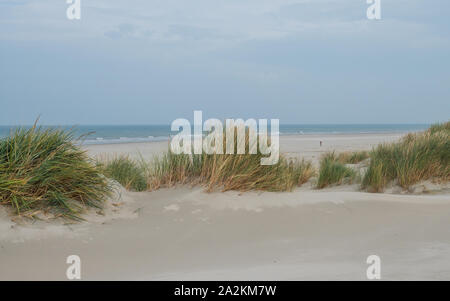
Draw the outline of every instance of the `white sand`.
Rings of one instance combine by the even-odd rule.
[[[34,224],[16,225],[0,207],[0,280],[66,279],[66,257],[73,254],[80,255],[82,263],[82,279],[87,280],[278,280],[329,280],[366,279],[366,258],[373,253],[381,257],[381,275],[384,280],[419,279],[433,280],[438,279],[450,280],[450,195],[447,190],[436,194],[372,194],[358,191],[356,184],[315,191],[306,185],[291,193],[204,193],[201,188],[180,187],[152,192],[136,193],[122,191],[107,207],[105,217],[92,212],[85,216],[89,222],[71,225],[38,221]],[[399,135],[362,135],[296,136],[281,137],[282,151],[298,156],[304,153],[306,158],[316,159],[321,152],[330,149],[345,150],[368,149],[378,142],[395,140]],[[160,152],[167,147],[167,143],[144,143],[112,145],[89,146],[88,150],[93,156],[102,152],[130,153],[135,154],[138,149],[144,157]],[[319,138],[324,141],[323,147],[319,148]]]

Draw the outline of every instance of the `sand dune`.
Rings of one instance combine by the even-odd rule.
[[[450,194],[446,190],[433,194],[373,194],[359,191],[356,184],[316,190],[307,185],[287,193],[249,192],[204,193],[201,187],[179,187],[151,192],[134,193],[119,189],[115,198],[108,203],[102,215],[92,210],[86,216],[87,222],[65,226],[62,221],[54,222],[37,221],[33,224],[18,224],[12,221],[4,208],[0,208],[0,280],[64,280],[67,267],[66,257],[73,254],[79,255],[82,262],[82,279],[87,280],[336,280],[366,280],[366,258],[373,253],[381,258],[382,279],[389,280],[437,279],[450,280]],[[368,134],[364,135],[290,136],[281,138],[282,151],[295,156],[304,156],[314,160],[327,149],[345,150],[368,149],[379,142],[396,140],[399,135]],[[137,154],[138,150],[146,157],[166,149],[166,143],[133,144],[89,146],[88,150],[94,156],[104,152]],[[323,147],[319,146],[318,139],[324,140]]]

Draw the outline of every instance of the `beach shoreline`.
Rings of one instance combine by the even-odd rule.
[[[321,154],[331,151],[339,152],[369,150],[373,147],[381,143],[393,142],[402,137],[406,133],[390,133],[382,134],[378,133],[358,134],[328,134],[320,135],[316,134],[298,135],[280,135],[280,153],[292,157],[296,157],[300,159],[312,160],[317,165],[319,159]],[[158,141],[127,143],[97,144],[83,145],[83,149],[85,149],[91,157],[96,158],[105,154],[111,157],[115,156],[126,155],[137,159],[142,157],[147,160],[151,159],[156,155],[160,155],[168,150],[169,144],[169,140],[165,141]],[[319,145],[322,140],[322,146]]]

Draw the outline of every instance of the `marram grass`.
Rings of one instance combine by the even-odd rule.
[[[226,191],[230,190],[243,191],[257,190],[266,191],[290,191],[308,181],[310,177],[314,175],[314,171],[311,162],[290,160],[280,157],[279,163],[272,165],[260,165],[261,155],[255,154],[230,155],[226,154],[196,155],[191,156],[182,154],[178,155],[169,151],[161,157],[156,159],[150,164],[149,173],[149,190],[157,189],[161,187],[170,187],[177,184],[186,184],[201,185],[205,187],[207,191],[213,191],[217,190]]]
[[[450,181],[450,122],[445,123],[433,125],[427,131],[416,133],[411,133],[402,138],[399,142],[379,145],[370,152],[370,164],[362,182],[362,187],[372,192],[382,192],[387,184],[394,181],[403,188],[407,189],[412,185],[420,181],[432,179],[444,181]]]
[[[18,129],[9,136],[0,140],[0,204],[12,207],[17,214],[31,216],[41,211],[72,218],[79,218],[79,214],[87,207],[100,207],[111,190],[107,177],[114,179],[130,190],[141,191],[173,186],[177,184],[202,185],[208,191],[220,190],[225,191],[230,190],[245,191],[253,190],[272,191],[290,191],[308,181],[316,173],[310,161],[291,160],[281,156],[277,164],[271,165],[261,165],[262,153],[237,155],[219,154],[203,154],[197,155],[175,154],[170,151],[147,163],[142,160],[134,160],[124,155],[101,163],[94,164],[83,150],[73,143],[73,132],[57,129],[45,129],[34,126],[29,129]],[[406,188],[422,180],[435,179],[446,181],[450,180],[450,122],[433,125],[425,132],[409,134],[396,143],[381,144],[370,152],[348,152],[339,154],[327,153],[321,158],[317,185],[317,189],[350,181],[355,178],[355,172],[344,164],[354,164],[370,158],[370,163],[362,181],[362,188],[375,192],[382,191],[387,184],[393,181]],[[248,134],[244,145],[248,151]]]
[[[321,189],[331,185],[339,185],[345,182],[349,182],[354,179],[356,175],[355,171],[348,167],[343,163],[341,162],[339,158],[333,151],[329,153],[325,153],[321,158],[320,163],[319,174],[317,182],[317,188]]]
[[[164,187],[171,187],[178,184],[199,185],[205,187],[206,191],[225,191],[229,190],[244,191],[256,190],[267,191],[290,191],[306,182],[316,173],[311,163],[306,161],[289,160],[281,156],[277,164],[271,165],[261,165],[261,159],[263,155],[259,152],[255,154],[196,154],[192,155],[184,154],[176,154],[169,151],[160,156],[156,156],[151,162],[145,164],[126,158],[122,158],[118,161],[112,161],[102,164],[106,175],[132,188],[139,182],[139,190],[143,190],[143,174],[146,179],[146,190],[154,190]],[[248,132],[245,138],[246,151],[249,149]]]
[[[314,174],[314,170],[310,162],[303,161],[289,160],[281,156],[276,164],[270,165],[261,165],[261,159],[265,156],[258,150],[256,154],[248,154],[250,147],[249,132],[247,129],[242,141],[238,141],[236,131],[234,137],[234,154],[225,154],[226,140],[223,144],[223,154],[196,154],[192,155],[182,154],[174,154],[170,150],[160,158],[155,159],[148,170],[149,182],[149,190],[172,186],[176,184],[196,184],[204,186],[208,192],[217,190],[226,191],[230,190],[243,191],[257,190],[264,191],[290,191],[308,181]],[[245,146],[246,154],[236,154],[238,142],[242,142]]]
[[[85,152],[73,143],[72,132],[56,129],[44,129],[34,126],[29,129],[19,129],[13,132],[7,137],[0,140],[0,204],[11,206],[17,214],[32,216],[39,211],[49,211],[58,216],[63,216],[73,218],[79,218],[79,213],[88,207],[101,207],[103,200],[111,193],[107,180],[90,160]]]
[[[146,167],[144,162],[131,159],[127,156],[122,155],[114,158],[101,161],[97,162],[97,166],[99,167],[101,171],[106,177],[111,178],[115,180],[128,190],[139,191],[143,191],[147,190],[147,180]]]
[[[347,151],[349,152],[344,152],[340,153],[337,157],[337,161],[344,164],[356,164],[361,162],[369,158],[369,152],[367,151],[357,151],[351,152],[353,151]]]

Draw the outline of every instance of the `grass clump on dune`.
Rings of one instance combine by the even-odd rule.
[[[370,155],[370,165],[363,179],[362,186],[372,192],[378,192],[383,191],[384,187],[390,182],[395,181],[402,187],[406,189],[419,181],[431,179],[439,179],[445,181],[450,180],[450,122],[442,124],[437,124],[430,127],[427,131],[419,133],[411,133],[403,137],[398,143],[383,144],[373,149]]]
[[[252,190],[275,191],[290,191],[296,187],[308,181],[310,177],[314,175],[314,170],[311,162],[290,160],[281,156],[276,164],[270,165],[261,165],[261,159],[265,156],[258,151],[254,154],[249,154],[249,135],[247,131],[242,141],[245,145],[246,154],[236,154],[237,136],[234,136],[235,154],[208,154],[204,153],[191,155],[183,154],[175,154],[170,151],[152,162],[149,169],[149,190],[172,186],[176,184],[189,184],[205,186],[207,191],[220,190],[225,191],[229,190],[246,191]],[[224,149],[226,144],[224,140]]]
[[[261,154],[249,155],[251,154],[244,154],[242,155],[206,155],[201,158],[200,167],[200,178],[206,186],[208,191],[219,189],[223,191],[231,190],[246,191],[252,190],[275,191],[291,191],[296,187],[306,182],[314,173],[311,163],[304,161],[290,161],[283,157],[280,157],[279,162],[273,165],[260,165]]]
[[[152,190],[164,187],[170,187],[176,184],[189,184],[205,186],[207,191],[213,191],[218,189],[222,191],[234,190],[241,191],[259,190],[268,191],[290,191],[308,181],[311,176],[315,174],[311,162],[301,161],[290,161],[282,157],[277,164],[271,165],[260,165],[261,155],[255,154],[230,155],[228,154],[206,154],[189,156],[184,154],[174,154],[170,151],[161,157],[153,161],[150,166],[149,177],[149,189]]]
[[[319,175],[317,183],[317,188],[321,189],[326,187],[330,185],[337,184],[337,185],[342,184],[346,180],[352,180],[356,175],[355,171],[350,168],[346,167],[343,163],[339,161],[339,157],[333,152],[322,155],[320,162]]]
[[[97,163],[100,168],[102,172],[106,177],[111,178],[119,182],[122,186],[128,190],[141,191],[145,191],[147,188],[147,183],[146,168],[145,164],[141,161],[137,161],[132,159],[127,156],[119,156],[112,159]]]
[[[431,125],[427,132],[431,134],[434,134],[438,132],[444,132],[449,133],[450,131],[450,121],[443,123],[439,123]]]
[[[196,169],[196,163],[192,161],[190,156],[186,154],[175,154],[169,151],[160,156],[155,156],[153,160],[149,165],[149,171],[148,190],[155,190],[164,187],[171,187],[177,184],[185,184],[193,181],[193,177],[199,175]]]
[[[281,157],[275,165],[261,165],[261,159],[265,156],[259,152],[255,154],[211,154],[176,154],[169,150],[169,151],[147,163],[130,159],[129,157],[120,157],[98,163],[105,176],[113,178],[129,190],[141,191],[146,190],[154,190],[165,187],[171,187],[178,184],[200,185],[205,187],[207,191],[220,190],[225,191],[229,190],[246,191],[253,190],[276,191],[290,191],[306,182],[314,175],[315,171],[311,163],[306,161],[291,160]],[[248,133],[245,139],[246,150],[249,150]]]
[[[365,160],[370,157],[369,156],[369,152],[367,151],[356,151],[352,152],[351,151],[347,152],[343,152],[338,154],[337,159],[340,163],[347,164],[356,164]]]
[[[110,191],[106,178],[102,175],[84,152],[72,142],[72,132],[56,129],[44,129],[34,126],[29,129],[18,129],[7,137],[0,140],[0,203],[11,206],[17,214],[24,214],[32,216],[39,211],[50,211],[56,215],[77,218],[79,213],[86,207],[101,207],[103,200],[109,195]]]

